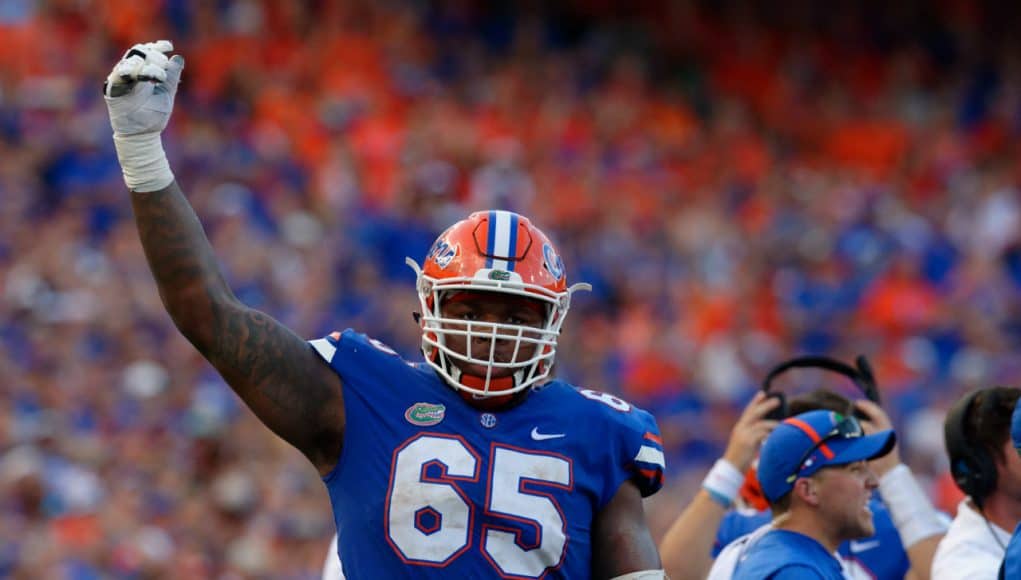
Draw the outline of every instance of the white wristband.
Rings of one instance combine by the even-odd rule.
[[[948,528],[948,524],[935,508],[906,465],[898,464],[879,480],[879,491],[885,504],[898,531],[905,549],[926,538],[945,533]]]
[[[159,133],[149,133],[134,135],[122,135],[114,133],[114,143],[126,185],[132,192],[151,192],[165,188],[175,180],[163,149]]]
[[[729,507],[733,502],[743,484],[745,478],[744,474],[728,461],[722,458],[717,460],[703,481],[702,486],[713,499],[725,507]]]

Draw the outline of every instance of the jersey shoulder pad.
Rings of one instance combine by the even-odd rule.
[[[574,387],[576,393],[588,402],[586,407],[595,409],[594,414],[600,418],[610,436],[619,442],[619,460],[628,474],[629,478],[636,484],[644,497],[652,495],[662,487],[665,467],[665,458],[663,450],[663,442],[655,419],[651,414],[612,394],[586,388]]]
[[[335,368],[339,369],[352,361],[358,360],[360,364],[370,364],[374,361],[383,365],[399,362],[405,365],[409,365],[395,350],[378,340],[350,329],[342,331],[337,331],[318,339],[307,341],[325,361]]]

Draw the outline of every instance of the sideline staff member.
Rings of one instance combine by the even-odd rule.
[[[960,399],[949,411],[944,422],[946,447],[955,484],[968,496],[959,504],[956,515],[934,558],[932,580],[989,580],[996,579],[1011,532],[1021,519],[1021,461],[1011,442],[1011,415],[1021,394],[1021,388],[995,387],[972,391]]]
[[[841,563],[834,553],[841,542],[870,536],[874,533],[872,514],[868,506],[873,490],[878,487],[878,480],[866,462],[891,452],[897,439],[892,429],[866,436],[857,418],[819,409],[785,419],[766,439],[759,458],[758,478],[773,515],[774,527],[748,548],[735,570],[734,580],[749,580],[769,577],[779,580],[808,579],[843,579]]]

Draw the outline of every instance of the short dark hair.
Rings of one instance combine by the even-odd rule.
[[[770,510],[773,518],[775,518],[780,515],[789,511],[792,502],[793,488],[775,501],[769,503]]]
[[[853,414],[855,409],[852,401],[846,397],[828,389],[820,388],[792,397],[789,402],[789,412],[791,417],[806,412],[816,410],[828,410],[847,415]]]
[[[975,444],[983,448],[1000,463],[1006,460],[1003,448],[1004,444],[1011,438],[1010,430],[1012,414],[1016,403],[1021,396],[1021,389],[1010,387],[997,386],[986,390],[978,394],[969,409],[964,421],[964,436]],[[990,404],[982,404],[990,397]]]

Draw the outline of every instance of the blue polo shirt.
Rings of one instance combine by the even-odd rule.
[[[910,562],[888,509],[877,493],[872,496],[869,506],[873,514],[875,534],[868,538],[843,542],[838,548],[838,553],[847,566],[860,571],[877,580],[902,580],[910,568]],[[725,546],[740,537],[757,529],[770,521],[772,517],[769,511],[752,512],[744,510],[734,510],[727,513],[719,526],[712,554],[714,559]]]
[[[844,580],[841,564],[833,554],[817,541],[803,534],[786,530],[771,530],[758,541],[748,548],[737,565],[732,580],[761,580],[765,579],[782,580]]]

